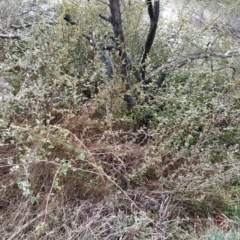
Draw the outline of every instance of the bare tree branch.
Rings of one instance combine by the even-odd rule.
[[[120,43],[125,43],[123,31],[122,24],[121,14],[120,7],[120,1],[118,0],[109,0],[109,5],[111,13],[111,17],[109,17],[113,20],[111,22],[112,24],[114,33],[116,38],[117,38],[122,42]]]
[[[159,18],[160,6],[160,1],[158,0],[154,0],[154,7],[153,11],[155,19],[158,15]]]
[[[71,16],[67,13],[66,13],[63,19],[68,23],[72,25],[77,25],[77,23],[71,19]]]
[[[154,8],[153,8],[151,0],[147,0],[146,2],[148,7],[148,11],[150,19],[150,27],[147,38],[145,43],[144,50],[142,57],[141,63],[142,67],[141,73],[141,77],[143,81],[143,84],[145,81],[146,67],[145,63],[148,55],[151,49],[155,36],[158,22],[159,16],[159,11],[160,13],[159,6],[160,8],[159,0],[155,1],[154,2]]]
[[[103,4],[107,5],[108,7],[109,5],[109,4],[103,1],[99,0],[97,0]]]
[[[111,23],[111,18],[110,17],[106,17],[101,14],[99,14],[99,17],[106,21]]]
[[[109,0],[109,6],[111,14],[110,18],[114,33],[116,39],[119,39],[119,43],[117,42],[116,41],[117,46],[121,53],[119,70],[124,79],[127,80],[127,90],[130,90],[132,85],[129,73],[132,66],[132,62],[128,56],[125,50],[125,42],[122,24],[120,1],[121,0]],[[134,106],[134,100],[132,96],[131,95],[127,95],[126,94],[125,99],[127,103],[130,108]]]
[[[23,26],[19,25],[11,25],[9,26],[15,30],[22,30],[22,29],[31,27],[34,23],[30,24],[27,24]]]
[[[233,78],[236,72],[236,68],[231,66],[223,66],[225,67],[221,67],[213,70],[214,72],[223,70],[227,69],[231,69],[233,71],[232,74]]]
[[[152,0],[146,0],[146,3],[148,7],[148,12],[150,19],[153,19],[154,15],[153,11]]]
[[[21,40],[21,36],[17,35],[8,35],[0,34],[0,39],[14,39]]]
[[[121,54],[120,65],[120,71],[123,76],[127,78],[128,82],[128,89],[132,88],[131,87],[131,83],[128,73],[132,66],[132,63],[125,50],[125,42],[122,24],[122,21],[120,7],[120,1],[118,0],[109,0],[109,5],[111,13],[111,18],[110,16],[112,26],[113,28],[115,39],[117,39],[120,41],[116,41],[116,47],[120,50]]]
[[[104,52],[97,44],[96,40],[94,39],[93,32],[91,28],[89,28],[89,35],[83,33],[82,35],[89,41],[94,48],[94,49],[98,51],[101,59],[104,64],[105,64],[106,70],[106,75],[110,78],[112,77],[113,73],[113,69],[111,60],[110,60]]]
[[[240,55],[240,51],[229,51],[225,53],[213,53],[215,52],[209,53],[201,53],[191,54],[183,57],[179,59],[175,59],[170,61],[154,70],[150,74],[146,76],[146,80],[150,79],[152,77],[160,72],[161,72],[170,68],[179,68],[183,66],[189,62],[196,60],[202,59],[215,58],[221,58],[225,59],[226,58],[239,57]]]

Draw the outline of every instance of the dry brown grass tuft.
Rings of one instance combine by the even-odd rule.
[[[6,187],[1,189],[1,225],[0,232],[5,239],[143,239],[174,239],[175,234],[181,232],[188,226],[188,232],[201,231],[206,224],[208,214],[219,215],[224,207],[224,202],[214,194],[203,192],[201,184],[197,186],[196,181],[204,183],[201,172],[205,166],[201,164],[189,165],[186,159],[180,156],[174,158],[174,153],[154,151],[154,139],[143,145],[138,140],[138,133],[106,130],[101,133],[90,124],[87,132],[80,124],[86,124],[85,120],[94,121],[89,117],[81,117],[72,122],[78,129],[73,132],[58,126],[58,132],[64,131],[66,138],[58,141],[54,149],[43,159],[34,160],[30,158],[28,162],[22,163],[17,160],[9,165],[9,159],[16,155],[19,146],[8,143],[2,148],[1,157],[5,156],[1,164],[1,181]],[[19,189],[17,183],[24,180],[30,183],[30,192],[28,196],[24,196],[24,192]],[[45,143],[42,147],[48,149]],[[211,175],[204,175],[210,179]],[[18,166],[18,171],[13,169]],[[68,144],[72,148],[67,148]]]

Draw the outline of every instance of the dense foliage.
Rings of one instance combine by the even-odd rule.
[[[181,66],[164,69],[166,78],[160,88],[156,85],[161,72],[152,77],[147,88],[139,84],[131,72],[133,87],[131,91],[136,100],[136,105],[129,110],[124,99],[127,90],[120,74],[115,74],[111,79],[106,76],[106,71],[98,53],[84,36],[91,25],[99,46],[103,46],[107,40],[103,37],[113,33],[110,25],[98,17],[99,13],[108,15],[108,6],[99,2],[94,4],[90,1],[83,4],[65,3],[43,13],[36,11],[35,15],[24,18],[22,24],[32,21],[38,22],[31,27],[20,30],[21,40],[0,39],[0,75],[9,80],[15,89],[13,96],[6,97],[0,106],[0,235],[5,239],[238,239],[240,222],[240,161],[239,143],[240,139],[240,79],[238,57],[227,58],[210,56],[189,61]],[[208,51],[224,54],[237,46],[237,36],[223,30],[214,31],[214,23],[197,26],[190,22],[188,16],[182,13],[181,21],[169,23],[160,21],[153,47],[147,59],[147,70],[149,74],[157,68],[175,59]],[[126,49],[137,70],[149,23],[144,19],[147,12],[145,4],[136,4],[128,6],[125,2],[122,6],[123,24],[126,41]],[[69,25],[63,18],[67,10],[78,25]],[[108,54],[117,70],[119,58],[113,50]],[[4,27],[20,24],[14,17]],[[47,22],[53,12],[55,24]]]

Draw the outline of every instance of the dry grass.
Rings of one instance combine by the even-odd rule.
[[[39,147],[38,144],[19,144],[13,139],[7,139],[1,148],[1,225],[0,232],[4,239],[177,239],[181,236],[185,236],[184,239],[192,239],[213,221],[221,218],[225,203],[220,192],[216,192],[224,183],[224,175],[220,180],[219,170],[208,169],[208,163],[201,162],[201,157],[193,164],[189,164],[189,159],[182,154],[178,155],[173,152],[157,151],[158,145],[157,134],[154,130],[147,133],[153,137],[142,143],[142,134],[127,131],[115,131],[105,130],[100,133],[94,124],[89,124],[93,119],[89,118],[89,112],[86,116],[82,115],[65,122],[61,125],[49,125],[49,137],[54,146],[45,159],[35,156],[43,147],[47,152],[49,147],[45,144]],[[29,181],[31,193],[24,197],[24,189],[20,190],[17,184],[20,181]],[[28,147],[33,154],[21,162],[21,154],[26,154]],[[69,123],[75,130],[68,130]],[[85,120],[89,119],[87,131]],[[60,139],[61,135],[66,137]],[[54,136],[57,129],[58,133]],[[35,137],[37,142],[37,133]]]

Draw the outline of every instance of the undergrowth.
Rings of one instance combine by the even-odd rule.
[[[34,34],[29,37],[28,41],[1,41],[1,61],[5,63],[1,72],[15,87],[14,96],[9,96],[0,106],[0,126],[1,132],[0,147],[0,234],[2,239],[238,239],[240,213],[239,208],[239,191],[240,179],[239,148],[240,136],[239,127],[240,79],[238,70],[232,73],[232,65],[237,70],[238,64],[237,59],[223,60],[219,59],[199,60],[174,70],[168,70],[166,80],[161,88],[156,87],[156,79],[152,79],[146,92],[137,83],[133,90],[136,95],[137,105],[132,109],[128,109],[124,100],[125,86],[117,75],[112,79],[108,79],[98,55],[81,35],[83,29],[68,25],[62,21],[62,8],[59,12],[59,24],[50,26],[41,21],[34,28]],[[175,41],[171,40],[172,33],[163,29],[149,58],[149,70],[182,52],[181,46],[175,43],[184,41],[190,27],[183,24],[180,32],[175,32]],[[78,16],[78,9],[73,10],[73,15],[81,26],[93,25],[97,35],[101,36],[106,30],[94,16],[102,9],[88,3],[87,8],[90,13],[85,19]],[[231,37],[223,36],[216,45],[219,50],[228,48],[227,43],[235,43]],[[133,47],[141,46],[141,41],[130,26],[125,26],[130,39],[137,44]],[[205,31],[205,38],[195,37],[199,45],[204,45],[213,32]],[[144,34],[146,25],[138,30]],[[140,56],[134,51],[134,60]],[[63,6],[68,9],[72,5]],[[195,35],[202,33],[201,29]],[[138,24],[136,17],[134,23]]]

